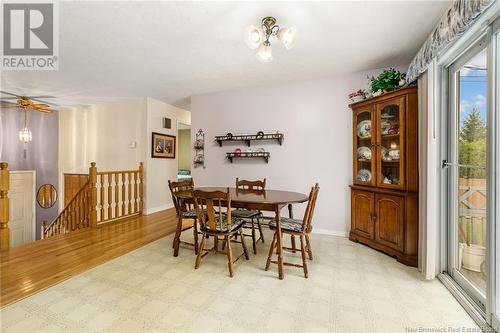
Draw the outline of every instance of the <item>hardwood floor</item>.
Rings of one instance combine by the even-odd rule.
[[[175,209],[171,209],[145,216],[137,217],[92,229],[77,231],[70,234],[57,236],[12,248],[8,250],[0,252],[0,269],[1,273],[0,290],[0,306],[4,306],[28,296],[105,262],[129,252],[174,232],[176,227]],[[171,247],[164,250],[170,251]]]

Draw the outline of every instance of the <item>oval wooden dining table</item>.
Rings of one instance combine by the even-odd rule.
[[[305,194],[296,192],[277,190],[268,190],[258,191],[237,189],[233,187],[196,187],[195,190],[210,191],[221,191],[225,192],[229,189],[231,196],[231,208],[242,208],[273,212],[275,213],[277,238],[278,273],[279,279],[283,279],[282,236],[280,218],[280,212],[283,207],[288,206],[288,213],[290,218],[293,218],[293,213],[292,204],[306,202],[309,197]],[[183,192],[176,194],[181,198],[191,200],[189,192]]]

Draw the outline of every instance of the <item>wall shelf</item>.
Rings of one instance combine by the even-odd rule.
[[[244,152],[238,153],[232,152],[228,152],[227,154],[226,152],[226,157],[232,164],[233,162],[233,158],[262,158],[268,163],[270,156],[270,152]]]
[[[277,140],[280,145],[282,145],[284,134],[280,133],[275,133],[273,134],[265,134],[257,135],[259,134],[251,135],[242,135],[226,136],[228,135],[220,136],[215,136],[215,140],[221,148],[223,142],[236,141],[245,141],[248,147],[250,147],[252,141],[273,140]]]

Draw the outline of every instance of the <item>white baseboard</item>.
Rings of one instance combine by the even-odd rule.
[[[325,229],[319,229],[313,228],[312,234],[313,233],[318,234],[335,236],[347,238],[348,236],[348,232],[342,231],[333,230]]]
[[[149,208],[144,210],[144,215],[148,215],[165,210],[169,209],[174,208],[174,207],[173,203],[168,203],[170,204],[167,204],[155,207]]]

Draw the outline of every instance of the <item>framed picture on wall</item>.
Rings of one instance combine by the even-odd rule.
[[[152,132],[152,158],[175,158],[176,140],[175,136],[168,135],[160,133]]]

